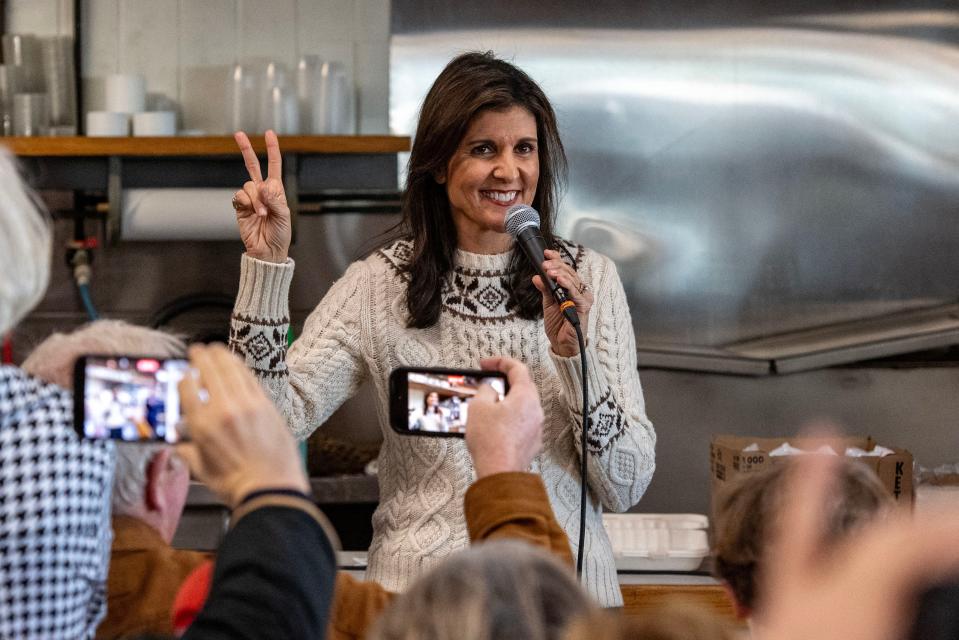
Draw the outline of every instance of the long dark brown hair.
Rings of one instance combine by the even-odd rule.
[[[437,176],[445,175],[449,162],[474,118],[484,110],[502,111],[518,105],[534,115],[537,126],[539,171],[538,187],[532,205],[541,215],[540,228],[547,247],[555,246],[554,225],[559,193],[565,185],[567,164],[553,108],[542,90],[525,72],[488,52],[469,52],[452,59],[434,82],[423,103],[410,157],[402,206],[403,219],[400,225],[412,239],[413,255],[407,267],[410,276],[407,295],[410,327],[423,328],[434,325],[440,316],[442,284],[453,266],[457,235],[444,185],[437,182]],[[531,281],[534,269],[518,248],[514,248],[510,263],[511,279],[509,307],[525,320],[542,317],[542,297]]]

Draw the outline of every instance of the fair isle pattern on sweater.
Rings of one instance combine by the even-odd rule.
[[[471,269],[455,264],[452,272],[443,284],[441,295],[443,311],[463,319],[481,323],[504,323],[516,319],[515,304],[510,293],[510,282],[514,273],[506,264],[500,269]],[[406,268],[413,254],[411,241],[399,240],[387,247],[374,252],[382,258],[404,282],[410,281]],[[566,263],[576,269],[585,249],[580,246],[561,240],[558,249]]]
[[[378,417],[384,438],[379,460],[380,503],[373,518],[374,539],[370,549],[368,577],[395,591],[469,542],[462,511],[462,499],[474,475],[463,440],[399,436],[388,427],[388,375],[397,366],[431,366],[475,368],[482,357],[506,354],[526,362],[537,385],[545,413],[544,450],[532,466],[544,479],[556,517],[569,534],[574,553],[578,534],[580,441],[582,393],[579,358],[559,358],[551,350],[540,321],[519,319],[509,306],[510,254],[482,255],[456,251],[454,267],[443,290],[443,309],[437,325],[424,329],[407,328],[405,263],[412,254],[409,242],[399,241],[350,266],[307,319],[302,334],[286,354],[285,338],[289,314],[287,298],[293,271],[292,261],[278,265],[242,258],[241,283],[231,325],[232,346],[260,376],[298,437],[305,438],[367,379],[374,385]],[[620,512],[635,504],[645,491],[654,469],[655,433],[646,415],[637,368],[632,325],[624,292],[613,263],[600,254],[568,244],[571,262],[597,298],[587,326],[591,424],[588,436],[590,501],[588,507],[584,574],[588,589],[607,607],[622,604],[610,545],[601,521],[601,506]]]
[[[237,315],[232,318],[229,340],[232,350],[249,363],[256,363],[260,366],[251,365],[254,373],[259,376],[276,377],[287,375],[285,359],[287,348],[287,335],[289,324],[289,317],[273,321],[251,317]]]

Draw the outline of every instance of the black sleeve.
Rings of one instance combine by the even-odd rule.
[[[260,508],[243,516],[225,538],[218,552],[210,592],[204,608],[183,636],[185,640],[252,639],[319,639],[325,637],[334,586],[336,567],[332,546],[319,523],[307,512],[295,508],[271,506]]]
[[[907,637],[913,640],[955,640],[959,635],[959,582],[954,581],[950,583],[944,583],[929,587],[920,596],[918,609],[911,634]]]

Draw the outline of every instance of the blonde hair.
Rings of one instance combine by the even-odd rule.
[[[481,544],[450,557],[417,581],[389,607],[366,638],[373,640],[491,640],[501,638],[522,638],[526,640],[552,640],[562,638],[570,620],[593,614],[596,609],[569,569],[543,551],[516,540],[498,540]]]
[[[119,320],[97,320],[68,333],[54,333],[36,346],[21,366],[25,372],[46,381],[67,388],[72,386],[73,368],[78,357],[84,354],[153,356],[162,358],[183,357],[186,352],[186,345],[181,337],[161,331],[135,325]]]
[[[38,198],[22,179],[15,159],[6,148],[0,146],[0,335],[12,328],[40,301],[46,290],[50,274],[52,234],[49,216]]]

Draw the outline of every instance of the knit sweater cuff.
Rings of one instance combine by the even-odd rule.
[[[234,315],[250,318],[283,320],[289,321],[289,291],[294,269],[294,261],[289,257],[285,263],[274,263],[258,260],[244,254],[241,259],[241,269],[239,289],[234,308]]]
[[[575,414],[582,415],[582,409],[581,360],[579,354],[571,357],[562,357],[551,352],[570,410]],[[590,408],[595,407],[597,398],[601,397],[609,387],[604,371],[593,347],[588,345],[585,352],[586,356],[587,374]]]

